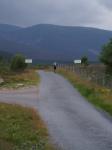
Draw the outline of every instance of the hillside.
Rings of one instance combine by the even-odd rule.
[[[2,58],[6,60],[7,60],[11,59],[12,55],[12,54],[4,51],[0,51],[0,58]]]
[[[0,24],[0,35],[4,36],[11,32],[16,31],[20,29],[22,29],[22,28],[17,26],[5,24]]]
[[[6,51],[10,52],[10,51],[15,53],[19,51],[24,53],[25,55],[29,57],[33,57],[34,59],[47,60],[55,60],[72,61],[79,58],[84,55],[88,56],[90,60],[96,60],[98,59],[98,55],[101,49],[102,45],[104,45],[112,36],[112,31],[108,31],[99,29],[84,27],[72,27],[60,26],[45,24],[39,24],[41,25],[37,25],[26,28],[19,28],[10,32],[5,33],[5,38],[6,42],[2,43],[0,38],[0,49],[6,50]],[[9,43],[7,44],[7,40],[9,42],[10,40],[10,45]],[[7,47],[5,46],[2,45],[7,45]]]

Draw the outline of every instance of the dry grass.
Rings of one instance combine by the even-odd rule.
[[[5,87],[8,88],[19,88],[18,84],[22,84],[22,86],[23,86],[37,85],[38,84],[40,79],[39,80],[39,76],[37,72],[36,74],[36,70],[32,69],[28,69],[30,70],[26,70],[23,72],[11,73],[7,75],[4,75],[3,78],[5,82],[4,83],[0,85],[1,88]]]

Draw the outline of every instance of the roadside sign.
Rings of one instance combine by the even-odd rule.
[[[30,64],[32,63],[32,59],[25,59],[25,63]]]
[[[81,60],[74,60],[74,63],[77,64],[81,64]]]

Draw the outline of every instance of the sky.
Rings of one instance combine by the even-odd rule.
[[[101,28],[109,30],[112,30],[112,0],[0,0],[0,23],[11,24],[12,24],[25,27],[34,25],[39,24],[44,24],[42,23],[48,24],[52,24],[70,26],[85,26]]]

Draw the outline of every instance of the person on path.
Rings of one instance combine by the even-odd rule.
[[[55,61],[53,65],[54,69],[54,72],[56,72],[57,67],[57,63]]]

